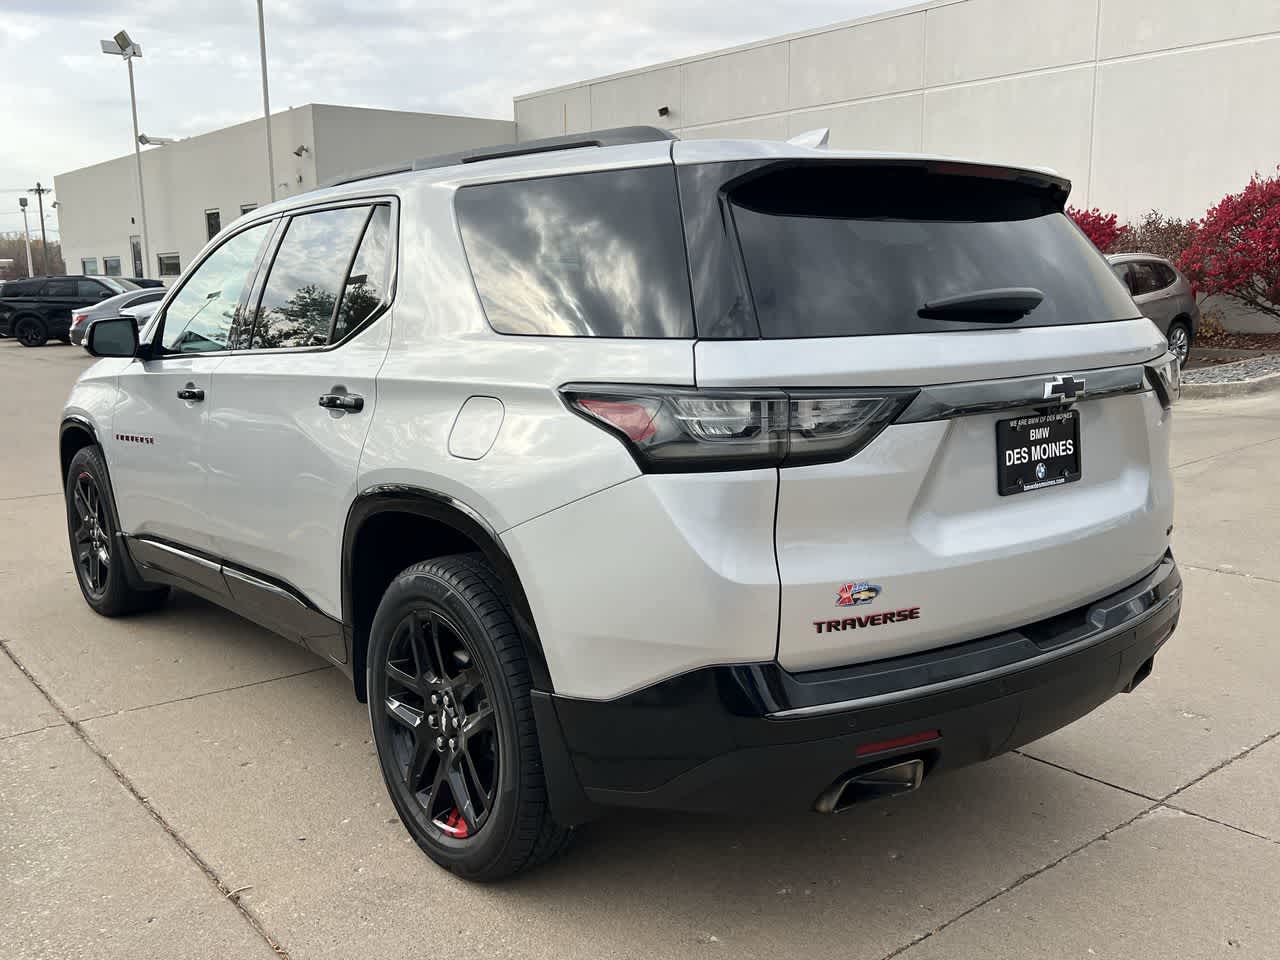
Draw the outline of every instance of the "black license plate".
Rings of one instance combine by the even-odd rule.
[[[1081,478],[1081,448],[1078,411],[1071,410],[1042,415],[1030,416],[998,421],[996,425],[998,492],[1003,496],[1074,482]]]

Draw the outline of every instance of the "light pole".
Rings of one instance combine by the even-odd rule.
[[[137,172],[139,206],[141,219],[141,239],[143,250],[143,278],[147,276],[150,260],[148,231],[138,125],[135,88],[132,64],[132,59],[142,55],[141,47],[133,42],[126,31],[122,30],[110,39],[101,41],[102,53],[122,57],[127,64],[129,83],[133,129],[133,142]]]
[[[276,200],[271,123],[269,104],[267,64],[266,54],[263,0],[257,0],[257,8],[260,49],[260,57],[264,119],[266,134],[267,161],[269,181],[269,196],[271,201]]]
[[[31,245],[27,212],[28,200],[24,197],[20,197],[18,201],[24,220],[24,230],[26,258],[29,278],[34,276],[34,271],[31,250]]]

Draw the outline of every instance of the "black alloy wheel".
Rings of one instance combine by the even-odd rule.
[[[101,490],[92,474],[82,469],[77,475],[72,486],[71,508],[76,520],[72,533],[77,574],[87,593],[96,599],[105,596],[111,564],[111,529],[107,518]]]
[[[23,317],[16,322],[13,332],[16,339],[25,347],[36,347],[43,346],[48,338],[48,333],[42,321],[34,317]]]
[[[454,554],[416,563],[399,573],[384,590],[370,628],[366,662],[368,706],[380,768],[390,797],[409,835],[434,862],[461,877],[476,881],[496,881],[549,859],[566,846],[572,831],[559,825],[552,816],[533,709],[530,670],[522,634],[516,625],[501,580],[478,554]]]
[[[422,808],[427,822],[442,840],[463,840],[483,830],[494,807],[501,755],[494,708],[482,666],[467,644],[463,631],[439,610],[427,605],[406,616],[396,628],[385,663],[387,686],[382,708],[389,723],[392,749],[405,795]]]
[[[124,542],[118,535],[120,527],[105,462],[98,446],[90,445],[77,450],[69,463],[64,491],[69,543],[78,584],[88,605],[99,614],[112,617],[155,608],[164,602],[169,592],[168,587],[143,583],[137,577],[131,584]]]

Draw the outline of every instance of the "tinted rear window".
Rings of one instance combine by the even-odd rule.
[[[456,203],[465,249],[486,315],[495,330],[505,334],[653,338],[692,338],[693,318],[673,167],[665,165],[471,186],[459,190]]]
[[[831,163],[773,166],[723,184],[719,192],[741,250],[741,269],[715,271],[709,263],[701,272],[717,285],[737,284],[738,294],[706,290],[698,300],[700,332],[705,303],[721,315],[709,317],[707,329],[743,327],[724,312],[753,307],[760,337],[785,338],[892,334],[990,328],[988,324],[918,316],[918,310],[931,301],[998,288],[1035,288],[1045,294],[1042,303],[1013,326],[1062,325],[1136,317],[1132,301],[1101,255],[1061,212],[1062,195],[1042,182],[937,172],[922,166],[885,166]],[[688,184],[705,192],[707,171],[693,179]],[[700,271],[695,254],[695,291]],[[686,198],[686,207],[697,206],[696,198]]]

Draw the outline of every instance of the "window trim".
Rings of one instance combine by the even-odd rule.
[[[99,275],[98,268],[98,257],[82,257],[81,260],[82,275],[87,276],[95,276]],[[88,270],[88,264],[92,264],[94,269]]]
[[[241,324],[247,318],[250,326],[243,343],[250,344],[257,324],[266,283],[281,245],[287,233],[288,222],[297,216],[356,206],[369,206],[369,212],[344,272],[342,293],[345,294],[345,284],[375,208],[379,204],[390,206],[389,241],[392,247],[389,258],[389,277],[384,297],[363,322],[350,330],[338,341],[316,346],[239,348],[234,346],[227,352],[242,355],[322,352],[342,346],[373,323],[389,309],[395,299],[399,257],[399,216],[398,197],[353,198],[291,209],[280,213],[277,218],[282,224],[271,239],[270,248],[264,256],[250,293],[251,311],[246,311],[233,323],[230,342],[241,343]],[[330,336],[342,299],[341,295],[336,300],[329,327]]]
[[[400,248],[399,238],[400,208],[398,195],[377,193],[350,196],[328,201],[297,206],[240,223],[221,234],[222,242],[202,253],[189,267],[184,277],[167,292],[152,318],[154,328],[148,344],[152,352],[146,359],[154,360],[195,355],[178,352],[164,352],[161,346],[168,305],[209,257],[238,234],[265,223],[273,225],[253,270],[254,276],[237,308],[229,333],[228,343],[237,343],[248,302],[253,304],[255,320],[268,270],[262,269],[269,259],[273,264],[276,249],[283,236],[281,224],[294,215],[343,207],[389,205],[391,212],[389,231],[390,250],[386,294],[364,322],[351,330],[340,341],[320,346],[252,349],[231,347],[224,350],[200,352],[200,357],[222,357],[236,355],[274,354],[329,351],[342,346],[361,333],[390,309],[395,301],[398,287]]]

